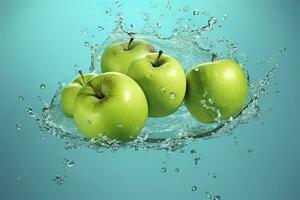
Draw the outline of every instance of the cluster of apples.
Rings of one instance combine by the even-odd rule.
[[[216,57],[214,55],[211,63],[201,64],[192,68],[186,75],[181,65],[174,57],[165,54],[161,51],[157,52],[151,44],[143,40],[134,40],[132,37],[129,42],[124,42],[111,45],[105,49],[101,59],[101,74],[84,74],[79,70],[80,76],[75,79],[65,86],[61,94],[61,104],[62,110],[67,117],[74,117],[76,125],[83,134],[88,138],[97,138],[101,135],[124,142],[135,139],[143,128],[146,121],[147,117],[163,117],[174,113],[181,105],[184,101],[189,111],[193,117],[199,121],[206,123],[213,123],[217,118],[226,120],[240,112],[246,99],[247,91],[247,81],[245,75],[240,67],[235,61],[227,59],[218,61],[215,61]]]

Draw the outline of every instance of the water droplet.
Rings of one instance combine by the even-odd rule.
[[[194,161],[195,165],[199,165],[198,164],[201,159],[202,158],[198,157],[194,159]]]
[[[105,131],[100,131],[98,136],[101,138],[105,136]]]
[[[192,154],[196,154],[196,150],[193,149],[189,152]]]
[[[55,175],[52,179],[53,181],[57,183],[57,185],[62,185],[64,182],[64,178],[59,175]]]
[[[199,15],[199,12],[196,8],[193,12],[193,14],[194,16]]]
[[[83,35],[86,35],[88,31],[88,27],[87,29],[86,27],[82,29],[81,32]]]
[[[120,122],[117,126],[117,127],[122,128],[123,126],[122,122],[121,124]]]
[[[281,48],[280,51],[281,53],[285,53],[286,52],[286,48]]]
[[[18,176],[16,179],[17,182],[20,182],[22,177]]]
[[[84,42],[84,46],[89,47],[87,48],[91,48],[91,46],[89,42]]]
[[[75,64],[74,67],[75,73],[78,75],[80,68],[78,64]]]
[[[38,101],[42,101],[42,97],[40,96],[37,97]]]
[[[159,30],[161,27],[161,23],[157,22],[156,25],[156,26]]]
[[[165,173],[167,171],[166,167],[162,167],[161,170],[162,173]]]
[[[172,8],[171,3],[170,5],[170,1],[167,1],[166,6],[167,9],[171,10]]]
[[[182,9],[183,12],[187,12],[189,10],[189,6],[185,5],[184,5]]]
[[[49,107],[48,106],[44,106],[42,109],[44,113],[47,113],[49,111]]]
[[[41,89],[45,89],[46,87],[46,85],[45,84],[41,84],[40,87]]]
[[[152,2],[152,7],[155,8],[157,8],[158,4],[152,1],[151,4]]]
[[[108,8],[105,12],[106,15],[111,16],[112,14],[112,9],[110,8]]]
[[[18,99],[19,101],[23,101],[24,99],[24,97],[23,96],[19,96]]]
[[[115,1],[115,3],[116,7],[120,7],[121,6],[121,2],[122,1],[119,0]]]
[[[16,126],[16,130],[20,131],[22,127],[22,126],[19,122]]]
[[[150,17],[149,14],[150,13],[146,13],[142,12],[140,15],[144,21],[148,21]]]
[[[176,93],[175,92],[171,92],[169,95],[170,99],[173,100],[176,98]]]
[[[166,93],[166,88],[162,87],[161,86],[161,91],[162,93]]]
[[[215,173],[213,173],[212,176],[212,178],[215,178],[213,179],[217,178],[217,174]]]
[[[217,195],[213,197],[213,200],[221,200],[221,197],[218,195]]]
[[[61,81],[59,81],[57,82],[58,88],[58,90],[62,90],[64,85],[63,85]]]
[[[177,168],[176,167],[174,171],[177,173],[179,173],[180,170]]]
[[[98,31],[100,32],[104,30],[104,27],[100,25],[98,27]]]
[[[165,166],[166,166],[166,162],[162,162],[162,165]]]
[[[70,160],[66,158],[63,160],[63,166],[69,167],[73,167],[75,163],[74,160]]]
[[[92,121],[90,120],[85,120],[85,124],[90,125],[92,124]]]
[[[194,71],[199,71],[199,67],[195,67],[197,68],[194,68]]]
[[[206,198],[211,200],[213,196],[211,193],[206,191],[205,194],[205,196]]]
[[[191,190],[194,191],[198,190],[197,189],[197,187],[196,186],[192,186]]]

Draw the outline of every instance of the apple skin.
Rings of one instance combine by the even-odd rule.
[[[247,80],[243,71],[239,65],[235,61],[227,59],[199,65],[192,69],[187,74],[187,88],[185,102],[187,108],[194,118],[203,123],[215,123],[219,113],[219,118],[223,120],[227,120],[231,117],[233,117],[241,111],[246,100],[247,94]]]
[[[115,44],[110,46],[105,49],[101,59],[101,71],[104,72],[114,71],[126,74],[127,71],[129,66],[133,60],[134,60],[138,57],[147,53],[155,52],[155,50],[153,46],[149,43],[145,41],[141,40],[133,40],[131,44],[129,49],[127,50],[128,46],[128,42],[124,42]]]
[[[186,88],[186,78],[185,73],[180,64],[175,58],[164,54],[161,55],[158,63],[158,66],[154,66],[158,57],[158,53],[150,53],[146,55],[137,59],[130,65],[127,75],[134,79],[142,88],[146,96],[148,104],[150,117],[161,117],[169,115],[176,111],[180,106],[184,99]]]
[[[73,80],[68,84],[65,86],[61,93],[61,106],[62,110],[66,117],[68,117],[72,118],[73,116],[73,109],[75,100],[77,95],[81,88],[85,85],[83,81],[81,75]],[[92,78],[96,76],[96,74],[87,74],[85,75],[84,76],[85,82],[87,82]]]
[[[102,134],[110,139],[114,139],[125,142],[135,139],[144,126],[148,113],[148,108],[146,98],[142,90],[134,80],[123,74],[116,72],[108,72],[99,75],[90,80],[89,83],[80,90],[77,96],[74,107],[74,116],[75,122],[80,131],[88,138],[98,138],[100,133]]]

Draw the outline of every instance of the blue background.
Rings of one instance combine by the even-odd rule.
[[[214,34],[234,39],[249,58],[248,69],[253,80],[257,80],[268,69],[267,65],[257,66],[257,61],[264,60],[284,46],[288,52],[282,57],[280,67],[268,88],[268,95],[262,99],[261,119],[237,128],[232,135],[204,141],[199,141],[187,146],[184,154],[174,153],[168,156],[164,151],[122,151],[100,155],[91,150],[85,149],[66,151],[62,142],[52,136],[46,136],[46,140],[41,140],[38,128],[26,115],[24,106],[38,108],[42,105],[36,100],[38,95],[49,101],[57,88],[56,81],[69,82],[75,75],[73,68],[74,64],[78,64],[86,71],[89,64],[89,50],[82,44],[86,41],[102,41],[106,35],[98,34],[96,39],[91,38],[92,33],[97,34],[98,24],[105,27],[104,33],[108,33],[113,24],[114,18],[104,15],[108,6],[113,4],[109,1],[49,0],[0,0],[0,58],[1,80],[0,120],[1,124],[0,141],[0,199],[9,200],[28,199],[32,200],[73,199],[145,200],[180,199],[205,199],[205,191],[220,195],[222,199],[233,200],[265,200],[300,199],[299,178],[300,178],[299,131],[297,125],[299,118],[299,64],[298,60],[299,30],[299,1],[293,0],[254,0],[248,1],[234,0],[172,1],[174,14],[169,17],[171,21],[180,16],[190,17],[194,8],[222,17],[225,13],[229,14],[228,21],[223,28],[214,30]],[[123,1],[119,9],[124,15],[126,20],[138,26],[141,22],[138,15],[142,11],[149,12],[153,19],[165,12],[165,0],[154,10],[150,2],[133,0]],[[63,185],[58,185],[51,179],[57,174],[68,176]],[[71,168],[62,166],[63,158],[75,159],[75,165]],[[190,6],[189,12],[175,12],[185,4]],[[197,156],[202,157],[199,166],[195,166],[193,160]],[[167,173],[160,172],[164,160],[167,164]],[[88,35],[82,35],[81,29],[88,27]],[[16,130],[16,123],[21,123],[22,127],[21,131]],[[47,84],[43,91],[39,87],[41,83]],[[25,97],[24,101],[18,101],[19,94]],[[189,152],[193,149],[198,150],[195,156]],[[190,191],[194,184],[198,189],[194,192]],[[180,168],[179,174],[174,172],[174,168]],[[218,177],[212,178],[211,173],[216,173]],[[234,136],[237,137],[238,145],[235,144]],[[247,149],[252,149],[253,153],[248,153]]]

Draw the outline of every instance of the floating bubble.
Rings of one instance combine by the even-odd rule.
[[[165,173],[167,171],[166,167],[162,167],[161,170],[162,173]]]
[[[249,153],[252,153],[254,151],[251,149],[247,149],[248,154]]]
[[[221,200],[221,197],[218,195],[217,195],[213,197],[213,200]]]
[[[197,153],[195,149],[193,149],[189,152],[192,154],[196,154]]]
[[[117,126],[118,128],[122,128],[123,126],[122,122],[121,124],[120,122]]]
[[[175,168],[174,172],[175,171],[177,173],[179,173],[180,169],[179,171],[179,168]]]

